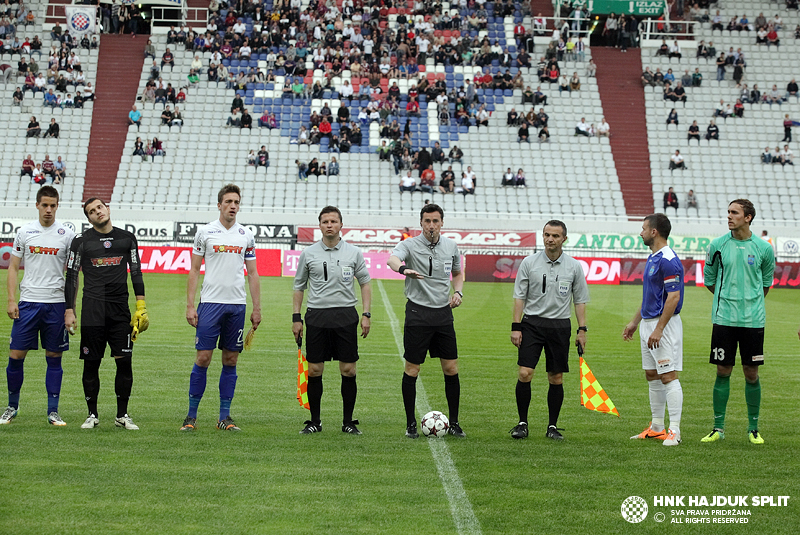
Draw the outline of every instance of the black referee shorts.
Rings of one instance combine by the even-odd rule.
[[[80,359],[97,360],[104,358],[106,346],[109,346],[113,357],[124,356],[132,356],[133,343],[131,339],[132,331],[130,310],[127,304],[117,303],[96,303],[88,307],[85,299],[81,315],[81,324]]]
[[[348,363],[353,363],[359,360],[357,339],[359,322],[340,327],[319,327],[310,324],[306,326],[306,358],[310,363],[320,363],[335,360]]]
[[[420,365],[425,361],[429,351],[431,358],[451,360],[458,358],[457,343],[453,322],[452,310],[449,306],[438,309],[426,307],[408,301],[406,307],[406,313],[404,331],[404,359],[410,363]]]
[[[555,374],[569,372],[569,355],[571,332],[571,325],[570,320],[550,320],[542,318],[533,318],[526,316],[521,323],[522,331],[522,341],[518,351],[518,365],[535,369],[539,361],[543,348],[546,356],[546,372]]]

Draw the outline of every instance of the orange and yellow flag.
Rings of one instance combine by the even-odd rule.
[[[606,393],[595,377],[582,356],[581,355],[580,360],[581,405],[590,410],[605,413],[614,414],[619,417],[620,416],[613,402]]]
[[[307,392],[308,380],[308,362],[302,352],[302,338],[298,338],[298,364],[297,387],[297,399],[300,405],[306,409],[310,409]]]

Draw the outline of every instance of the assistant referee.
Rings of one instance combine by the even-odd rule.
[[[546,222],[542,233],[545,249],[525,258],[520,265],[515,282],[514,295],[514,305],[511,341],[518,349],[518,381],[516,387],[516,399],[520,423],[511,430],[512,438],[521,439],[528,437],[528,413],[531,397],[531,381],[543,349],[545,353],[549,387],[548,396],[549,422],[545,437],[555,440],[564,440],[557,423],[564,396],[562,374],[569,371],[568,361],[571,332],[571,313],[570,306],[573,302],[578,322],[577,341],[581,348],[585,348],[587,329],[585,315],[585,307],[589,300],[588,288],[580,262],[561,251],[567,238],[567,229],[565,224],[557,219]]]
[[[428,204],[420,211],[421,235],[400,242],[395,248],[388,262],[389,267],[405,276],[405,294],[407,298],[404,333],[404,349],[405,369],[402,381],[402,392],[407,421],[406,436],[410,438],[418,438],[417,425],[415,415],[416,383],[420,368],[430,350],[430,358],[439,358],[444,375],[446,399],[448,403],[450,426],[448,432],[457,437],[466,437],[459,423],[458,416],[460,397],[460,383],[458,373],[458,354],[452,309],[458,307],[462,301],[463,278],[458,247],[453,240],[441,236],[443,221],[443,209],[435,204]],[[450,295],[451,277],[454,293]]]
[[[358,281],[361,291],[363,310],[360,320],[361,336],[365,338],[370,330],[371,285],[369,273],[361,250],[341,239],[342,215],[337,207],[327,206],[321,210],[318,218],[322,237],[320,241],[302,251],[294,281],[292,331],[296,341],[303,335],[303,322],[301,313],[305,288],[309,290],[305,320],[307,325],[306,338],[306,349],[309,366],[308,397],[311,419],[306,421],[300,434],[310,434],[322,431],[320,408],[323,391],[322,377],[326,361],[337,360],[342,378],[341,389],[343,404],[342,432],[357,435],[363,434],[356,426],[360,423],[352,418],[357,395],[356,372],[356,363],[358,359],[358,336],[359,316],[355,307],[357,303],[354,287],[354,278]]]

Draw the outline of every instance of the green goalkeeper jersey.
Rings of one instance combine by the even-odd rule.
[[[714,324],[737,327],[764,328],[766,316],[764,301],[764,288],[772,287],[775,264],[774,251],[769,243],[753,235],[747,240],[735,240],[730,232],[710,242],[704,270],[704,284],[708,287],[714,286],[714,295],[712,311],[712,320]]]

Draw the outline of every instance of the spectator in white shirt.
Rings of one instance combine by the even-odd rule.
[[[411,176],[411,171],[408,171],[406,176],[402,177],[400,182],[399,187],[401,193],[408,191],[412,192],[416,191],[416,183],[415,179]]]
[[[784,150],[780,154],[780,163],[783,165],[790,164],[788,165],[793,165],[793,154],[788,145],[784,145]]]
[[[676,150],[674,155],[670,159],[669,170],[673,170],[677,168],[684,170],[686,169],[684,159],[681,155],[679,150]]]
[[[597,137],[610,137],[610,125],[606,121],[604,117],[602,117],[599,125],[597,128]]]
[[[515,179],[515,175],[512,171],[510,167],[508,167],[506,172],[503,175],[501,182],[501,186],[512,186],[516,185]]]
[[[238,18],[237,23],[234,24],[233,29],[234,33],[241,35],[241,34],[245,33],[246,29],[246,26],[242,20],[243,19],[239,19]]]
[[[343,86],[339,88],[340,98],[345,99],[343,98],[351,99],[353,95],[353,89],[349,82],[350,81],[345,80]]]
[[[461,184],[462,188],[461,194],[462,192],[465,196],[468,194],[475,194],[475,188],[474,181],[467,172],[462,172],[462,180]],[[474,177],[474,174],[471,175]]]
[[[577,125],[575,129],[575,136],[580,135],[584,136],[589,137],[591,136],[590,131],[590,125],[585,122],[585,118],[583,116],[580,121]]]

